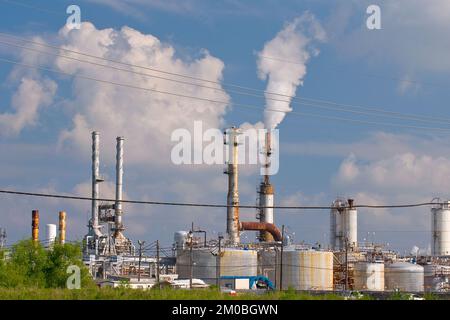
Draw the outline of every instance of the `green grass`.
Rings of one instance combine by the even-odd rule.
[[[168,288],[147,290],[147,291],[133,289],[119,288],[98,288],[74,290],[61,289],[16,288],[12,289],[0,288],[0,300],[261,300],[342,300],[343,298],[338,295],[331,294],[319,295],[312,295],[304,293],[299,294],[292,291],[278,292],[268,292],[264,294],[260,294],[244,293],[237,296],[232,296],[221,293],[214,289],[178,290]]]

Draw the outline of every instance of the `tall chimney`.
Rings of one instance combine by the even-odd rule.
[[[99,224],[99,213],[98,209],[99,189],[99,184],[102,180],[100,179],[99,166],[100,166],[99,159],[99,132],[94,131],[92,134],[92,197],[91,220],[91,225],[93,234],[97,236],[101,236]]]
[[[32,238],[33,242],[38,242],[39,240],[39,211],[37,210],[33,210],[32,213]]]
[[[60,211],[59,214],[59,243],[63,245],[64,243],[65,245],[66,233],[66,212],[62,211]]]
[[[233,244],[237,244],[240,242],[239,231],[239,203],[238,180],[238,139],[239,129],[232,127],[230,130],[230,137],[229,142],[231,145],[231,158],[228,164],[228,169],[226,172],[228,175],[228,184],[227,207],[227,232],[230,240]]]
[[[116,184],[115,219],[115,237],[119,236],[123,230],[122,215],[123,212],[122,209],[123,190],[122,192],[123,186],[123,145],[124,137],[117,137],[116,156]]]
[[[270,159],[272,152],[271,137],[271,133],[269,129],[265,136],[265,147],[264,154],[266,159],[265,168],[265,173],[264,178],[260,185],[259,193],[260,193],[259,203],[260,209],[259,218],[261,223],[265,223],[274,224],[274,209],[269,207],[274,207],[274,190],[272,185],[271,185],[268,173],[268,169],[270,165]],[[260,240],[269,242],[274,240],[272,234],[264,230],[260,231]]]

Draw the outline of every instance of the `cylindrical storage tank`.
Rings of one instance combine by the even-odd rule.
[[[44,245],[47,247],[49,247],[53,246],[54,243],[57,235],[57,226],[54,224],[47,224],[46,227],[46,236]]]
[[[441,291],[445,290],[449,283],[449,279],[448,275],[450,275],[450,266],[428,264],[424,266],[424,287],[425,291],[430,291],[434,292]]]
[[[432,208],[432,247],[432,256],[446,256],[450,255],[450,201],[447,202],[437,207]]]
[[[276,252],[273,250],[262,250],[258,251],[258,265],[257,274],[260,275],[267,277],[272,283],[276,286],[277,256],[276,257]]]
[[[209,249],[192,249],[192,277],[195,278],[204,280],[206,283],[213,284],[215,283],[218,275],[217,262],[217,256],[213,255]],[[176,260],[176,270],[179,279],[189,279],[191,275],[190,258],[190,254],[191,254],[189,249],[185,249],[183,250],[178,250]]]
[[[349,247],[357,247],[357,211],[353,204],[354,202],[351,198],[346,201],[338,199],[332,203],[332,208],[330,212],[330,247],[334,250],[344,250],[347,243]]]
[[[384,291],[385,287],[384,263],[373,263],[361,262],[355,264],[354,269],[354,290],[379,291]]]
[[[177,250],[181,249],[185,249],[189,233],[186,231],[178,231],[174,233],[174,243]]]
[[[217,255],[213,255],[210,249],[201,248],[201,249],[192,249],[192,277],[200,279],[209,284],[216,284],[218,276],[257,276],[257,253],[255,250],[223,249],[219,258]],[[176,269],[179,279],[189,279],[191,274],[190,261],[190,250],[188,249],[177,251],[176,265]]]
[[[281,265],[277,270],[278,284],[282,282],[282,289],[285,290],[289,288],[292,288],[296,290],[321,290],[319,291],[333,290],[333,252],[306,250],[301,251],[295,250],[287,250],[283,252],[283,257],[281,260],[281,252],[278,252],[278,260]],[[279,269],[282,269],[282,275],[280,274]]]
[[[385,284],[387,290],[399,290],[405,292],[420,292],[424,291],[424,268],[421,266],[407,262],[393,262],[395,263],[385,264]]]
[[[346,236],[348,243],[348,245],[352,247],[356,247],[357,245],[357,210],[353,208],[349,208],[349,209],[344,210],[345,231],[344,232],[344,242]],[[344,243],[344,247],[345,249],[345,245]]]
[[[258,261],[257,256],[257,251],[253,250],[246,250],[226,248],[221,252],[220,265],[220,276],[256,276],[257,274]]]

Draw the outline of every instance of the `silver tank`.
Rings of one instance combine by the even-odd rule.
[[[186,231],[178,231],[174,233],[174,244],[177,250],[181,249],[185,249],[188,237],[188,232]]]
[[[192,249],[192,261],[193,265],[192,270],[192,274],[193,278],[201,279],[210,284],[215,284],[219,275],[222,276],[257,276],[257,252],[254,250],[247,250],[224,248],[221,253],[220,257],[212,253],[210,249],[206,248]],[[179,279],[188,279],[190,276],[190,249],[177,250],[176,268]]]
[[[273,250],[262,250],[258,251],[258,275],[261,275],[267,277],[276,287],[276,275],[277,269],[276,252]]]
[[[385,285],[384,263],[374,263],[360,262],[355,264],[354,269],[354,290],[380,291],[384,291]]]
[[[449,279],[450,271],[450,266],[428,264],[424,266],[424,287],[425,291],[430,291],[434,292],[445,291],[449,287],[450,283]]]
[[[331,211],[330,212],[330,247],[334,250],[341,250],[345,249],[346,243],[351,247],[357,247],[357,210],[353,206],[353,200],[351,199],[346,201],[338,199],[333,202]]]
[[[393,262],[385,265],[385,284],[387,290],[398,290],[406,292],[420,292],[424,291],[424,268],[421,266],[407,262]]]
[[[450,256],[450,201],[447,202],[431,209],[432,211],[431,227],[432,229],[432,256]]]
[[[277,259],[283,265],[279,268],[277,268],[277,277],[279,281],[277,283],[282,283],[282,289],[285,290],[291,287],[296,290],[333,290],[333,253],[328,251],[300,250],[286,250],[283,253],[282,263],[281,260],[281,254],[279,251]],[[283,269],[282,278],[280,281],[280,269]]]

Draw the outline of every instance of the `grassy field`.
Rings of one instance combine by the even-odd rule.
[[[289,290],[282,292],[277,291],[268,292],[263,294],[241,293],[236,296],[218,292],[215,288],[190,290],[165,288],[161,289],[141,290],[122,288],[94,288],[75,290],[48,288],[44,289],[38,288],[0,288],[0,300],[344,300],[343,296],[331,293],[329,294],[313,295],[306,293],[298,293]],[[410,295],[404,294],[394,293],[383,298],[389,300],[408,300]],[[432,300],[439,299],[438,295],[426,294],[423,296],[427,300]],[[372,300],[375,298],[365,295],[360,300]]]
[[[58,289],[47,289],[19,288],[10,289],[0,288],[0,300],[99,300],[218,300],[309,300],[342,300],[342,296],[331,294],[316,296],[305,294],[298,294],[290,291],[282,292],[269,292],[265,294],[259,295],[249,293],[232,296],[221,293],[214,289],[188,290],[176,290],[167,288],[159,290],[160,289],[146,290],[148,291],[120,288],[104,288],[82,289],[78,290]]]

